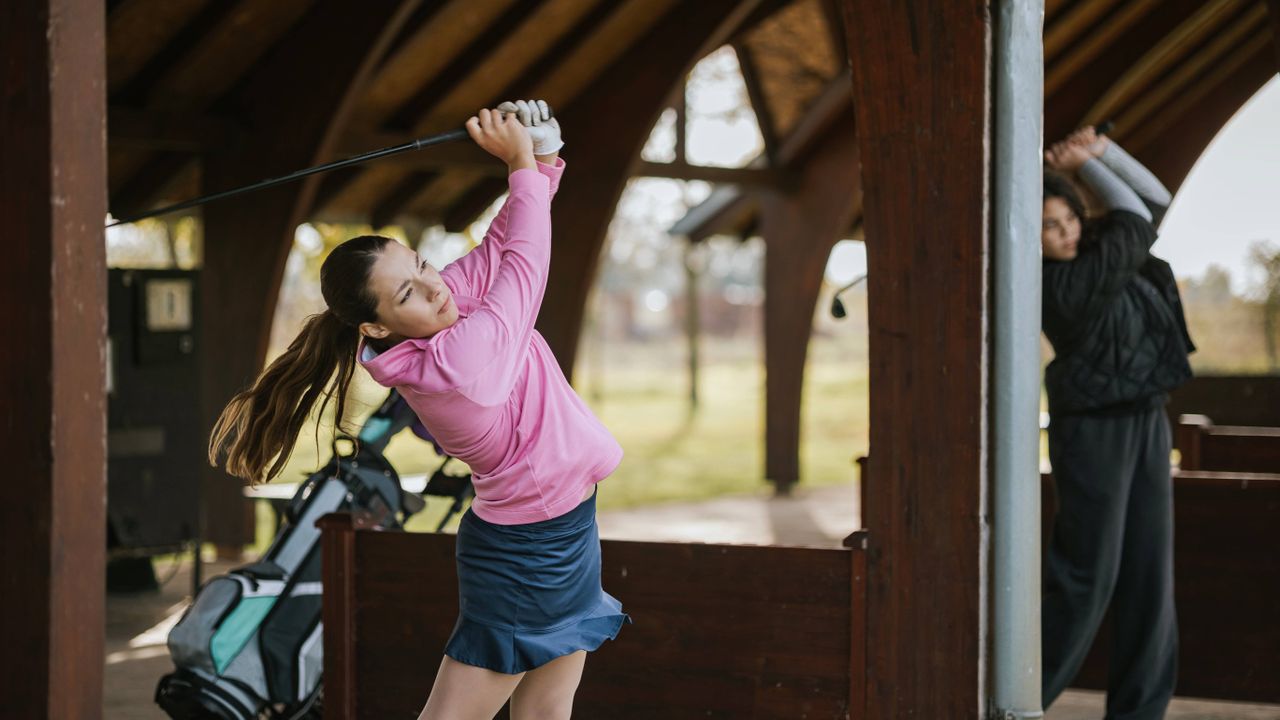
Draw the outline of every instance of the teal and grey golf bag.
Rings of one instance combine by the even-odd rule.
[[[380,527],[397,528],[424,504],[421,497],[403,492],[398,475],[380,453],[390,436],[411,423],[410,419],[375,417],[373,443],[362,442],[354,455],[337,457],[302,483],[283,514],[286,522],[262,559],[206,581],[167,639],[175,671],[161,678],[154,700],[175,720],[251,720],[259,718],[319,718],[322,668],[321,565],[318,519],[329,512],[354,509],[370,514]],[[394,395],[385,408],[391,412]]]

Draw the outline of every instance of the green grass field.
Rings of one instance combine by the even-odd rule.
[[[763,480],[764,370],[753,343],[704,341],[698,411],[690,412],[684,345],[678,342],[611,347],[607,359],[584,358],[574,386],[623,446],[625,457],[600,496],[600,509],[607,510],[666,502],[693,501],[731,494],[768,494],[772,487]],[[802,408],[801,484],[815,486],[851,482],[855,476],[854,458],[866,452],[868,427],[865,339],[845,332],[835,336],[816,337],[811,345]],[[430,446],[405,431],[391,442],[386,455],[401,474],[429,473],[441,463]],[[317,453],[314,424],[307,427],[280,481],[297,482],[329,457],[326,434],[331,432],[331,420],[321,426],[320,447]],[[385,392],[361,372],[353,389],[349,415],[357,425],[385,396]],[[431,499],[426,510],[410,522],[410,530],[433,530],[447,508],[447,500]],[[271,515],[266,503],[259,503],[258,551],[263,549],[274,533]]]

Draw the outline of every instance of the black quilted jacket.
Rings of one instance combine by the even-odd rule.
[[[1195,349],[1187,331],[1181,301],[1170,265],[1148,253],[1157,236],[1153,224],[1135,213],[1114,210],[1096,222],[1089,245],[1083,245],[1076,259],[1064,262],[1045,260],[1043,266],[1042,327],[1056,354],[1046,370],[1045,380],[1050,414],[1120,413],[1144,410],[1163,404],[1167,393],[1192,376],[1187,355]]]

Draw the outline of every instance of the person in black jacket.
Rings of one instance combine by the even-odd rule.
[[[1177,633],[1173,594],[1171,432],[1164,409],[1168,392],[1192,376],[1187,356],[1193,349],[1170,265],[1150,254],[1158,224],[1172,198],[1152,173],[1106,138],[1085,128],[1047,150],[1044,182],[1042,327],[1056,354],[1044,374],[1050,414],[1049,451],[1055,481],[1057,513],[1044,567],[1042,700],[1047,708],[1079,671],[1109,604],[1113,630],[1106,704],[1108,719],[1161,718],[1173,693],[1177,664]],[[1078,175],[1107,209],[1099,218],[1086,220],[1083,202],[1070,181],[1060,173]]]

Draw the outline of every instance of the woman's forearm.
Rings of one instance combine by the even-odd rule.
[[[1153,173],[1121,148],[1115,141],[1110,141],[1099,159],[1134,191],[1142,198],[1160,206],[1167,207],[1171,201],[1171,194]]]
[[[1104,164],[1100,160],[1093,158],[1084,163],[1079,170],[1080,177],[1094,192],[1108,209],[1129,211],[1151,221],[1152,215],[1141,199],[1131,188]]]

